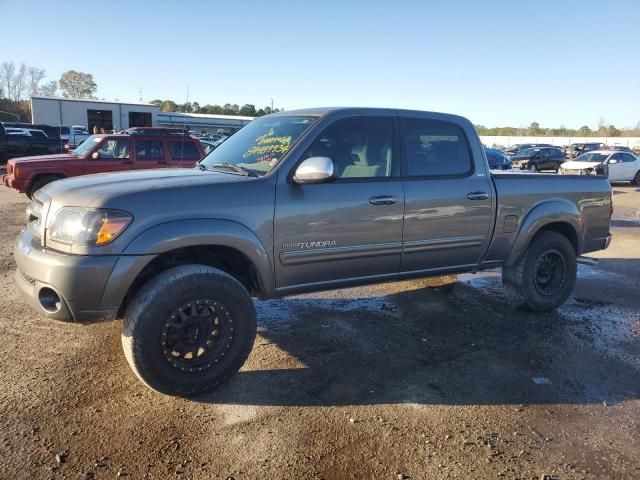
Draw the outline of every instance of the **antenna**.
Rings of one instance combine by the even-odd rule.
[[[184,116],[183,117],[183,130],[189,132],[187,131],[186,122],[186,113],[188,112],[182,112]],[[184,140],[184,135],[181,142],[181,150],[180,159],[182,162],[183,158]],[[189,85],[187,85],[186,98],[185,104],[189,102]]]

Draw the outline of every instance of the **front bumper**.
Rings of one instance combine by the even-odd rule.
[[[34,241],[30,232],[25,229],[21,234],[14,249],[14,255],[17,266],[15,280],[19,290],[26,303],[38,312],[50,318],[63,321],[90,322],[115,319],[122,300],[133,280],[152,256],[88,256],[63,254],[41,247],[38,241]],[[51,301],[52,297],[59,301]]]

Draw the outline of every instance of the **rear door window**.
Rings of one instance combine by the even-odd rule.
[[[162,141],[154,140],[136,140],[135,145],[136,159],[145,160],[155,160],[164,161],[165,157],[164,154],[164,146]]]
[[[193,141],[168,141],[171,158],[173,160],[178,160],[183,159],[196,160],[200,159],[200,152],[197,147]]]
[[[437,120],[407,119],[403,121],[403,142],[406,165],[406,175],[410,177],[438,177],[467,176],[473,172],[473,166],[466,136],[460,127],[451,123]]]

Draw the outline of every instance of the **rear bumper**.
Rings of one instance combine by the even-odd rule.
[[[121,303],[128,288],[141,269],[154,256],[88,256],[63,254],[42,248],[38,242],[34,242],[30,233],[25,229],[19,237],[14,249],[14,255],[17,266],[15,281],[25,302],[35,310],[51,319],[84,323],[115,319]]]

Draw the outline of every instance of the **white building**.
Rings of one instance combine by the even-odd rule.
[[[31,100],[32,123],[54,125],[52,126],[64,125],[68,126],[79,125],[86,127],[92,134],[95,128],[98,132],[102,129],[108,132],[112,130],[119,130],[139,126],[183,126],[198,133],[203,132],[211,133],[221,130],[230,133],[234,132],[251,121],[254,117],[167,112],[161,112],[159,106],[154,104],[96,100],[74,99],[55,97],[33,96]]]
[[[93,100],[74,99],[54,97],[33,96],[31,100],[32,123],[45,124],[57,126],[62,125],[81,125],[88,128],[90,132],[94,133],[94,127],[99,132],[101,128],[106,131],[119,130],[137,126],[156,126],[156,115],[161,112],[158,105],[143,103],[130,103]]]

